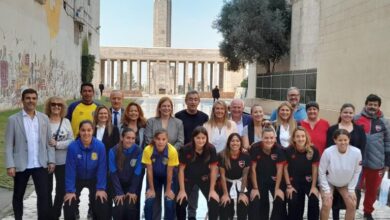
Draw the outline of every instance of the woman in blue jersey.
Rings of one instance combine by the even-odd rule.
[[[141,162],[142,149],[135,143],[136,137],[136,132],[129,128],[124,128],[121,135],[121,139],[120,143],[109,150],[109,162],[110,176],[113,188],[114,200],[115,206],[113,209],[113,217],[117,220],[127,220],[138,219],[139,213],[137,206],[139,198],[139,189],[141,177],[141,171],[142,167]]]
[[[79,130],[79,138],[74,141],[69,145],[66,159],[65,176],[65,189],[66,193],[64,199],[64,218],[67,220],[71,220],[76,219],[76,210],[80,194],[83,188],[89,188],[90,197],[94,198],[92,206],[93,216],[94,219],[107,219],[107,195],[105,191],[106,189],[106,156],[104,144],[92,136],[93,132],[93,125],[91,121],[86,120],[80,123]]]

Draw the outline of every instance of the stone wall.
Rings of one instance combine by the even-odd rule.
[[[344,102],[349,102],[355,105],[358,111],[362,110],[366,96],[371,93],[379,95],[382,99],[382,109],[387,117],[390,117],[390,95],[389,91],[390,83],[390,58],[389,54],[390,48],[390,1],[386,0],[367,1],[361,0],[321,0],[320,33],[317,82],[317,101],[321,104],[323,109],[334,115],[338,113],[341,106]]]
[[[80,74],[81,64],[81,50],[82,40],[84,36],[88,37],[90,42],[90,53],[94,53],[99,61],[99,36],[95,27],[98,27],[99,1],[93,1],[92,5],[88,5],[88,1],[79,2],[75,5],[68,3],[64,6],[64,0],[48,0],[43,4],[35,0],[1,0],[0,5],[0,102],[0,110],[21,107],[21,93],[23,89],[31,87],[38,90],[40,103],[50,96],[57,95],[68,98],[78,95],[81,78]],[[81,30],[79,23],[75,23],[73,18],[78,11],[78,18],[85,23]]]
[[[292,3],[292,16],[291,33],[290,56],[290,70],[301,70],[308,69],[317,68],[318,43],[319,37],[320,4],[320,0],[293,0]]]

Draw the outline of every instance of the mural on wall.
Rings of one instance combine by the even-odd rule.
[[[49,29],[50,37],[52,39],[54,39],[57,35],[59,31],[60,22],[60,18],[63,1],[61,0],[48,0],[50,1],[46,1],[44,8],[46,13],[48,29]]]

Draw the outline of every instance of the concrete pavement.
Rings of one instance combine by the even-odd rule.
[[[0,218],[8,220],[14,219],[12,212],[12,191],[5,189],[0,188]],[[33,186],[29,185],[24,202],[24,219],[36,219],[36,196]],[[155,116],[156,107],[159,97],[151,97],[138,100],[141,105],[147,118]],[[86,216],[88,208],[88,189],[83,189],[81,196],[80,211],[81,219],[86,219]],[[390,219],[390,207],[378,207],[376,203],[376,210],[373,215],[375,219]],[[207,210],[207,205],[206,201],[201,193],[200,193],[198,205],[199,205],[198,212],[198,219],[202,219],[206,216]],[[184,108],[185,108],[184,100],[183,96],[176,96],[172,97],[174,104],[174,112],[176,112]],[[202,103],[198,108],[208,114],[210,114],[212,106],[212,99],[202,99]],[[356,215],[356,219],[363,219],[362,206],[358,211]],[[141,198],[141,204],[143,204],[143,198]],[[341,213],[344,214],[343,210]]]

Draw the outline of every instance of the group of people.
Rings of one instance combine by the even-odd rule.
[[[228,106],[223,100],[215,100],[209,116],[197,108],[201,101],[197,91],[189,91],[185,97],[186,108],[173,115],[173,101],[168,97],[162,97],[157,104],[155,117],[146,119],[140,105],[134,101],[123,107],[123,95],[121,91],[112,91],[110,95],[111,107],[104,106],[94,101],[94,86],[85,82],[80,89],[81,99],[67,106],[61,97],[52,97],[45,101],[44,114],[36,110],[38,94],[34,89],[25,89],[22,94],[23,109],[9,118],[6,134],[6,163],[8,176],[14,177],[14,192],[12,201],[15,219],[23,219],[23,199],[28,179],[32,175],[37,195],[38,219],[59,219],[63,208],[65,219],[79,219],[79,199],[82,188],[89,188],[89,204],[88,217],[94,219],[141,219],[140,190],[145,187],[144,217],[148,220],[164,218],[170,220],[196,219],[199,190],[207,201],[208,219],[270,219],[303,219],[305,197],[308,197],[307,219],[327,219],[333,206],[333,219],[339,219],[339,209],[346,209],[345,219],[353,219],[360,200],[361,187],[365,184],[364,217],[372,220],[373,206],[383,173],[390,165],[390,127],[380,111],[381,99],[375,95],[368,95],[363,111],[356,116],[354,105],[344,104],[341,109],[338,123],[332,126],[324,119],[319,118],[319,103],[310,102],[304,107],[299,104],[299,90],[293,86],[287,91],[287,102],[282,102],[267,121],[264,116],[263,108],[257,104],[252,106],[250,115],[244,113],[244,102],[236,98]],[[53,201],[53,174],[56,180],[55,196]],[[270,206],[269,192],[273,199],[272,212]],[[322,201],[321,210],[319,203],[321,197]],[[164,213],[161,209],[164,201]]]

